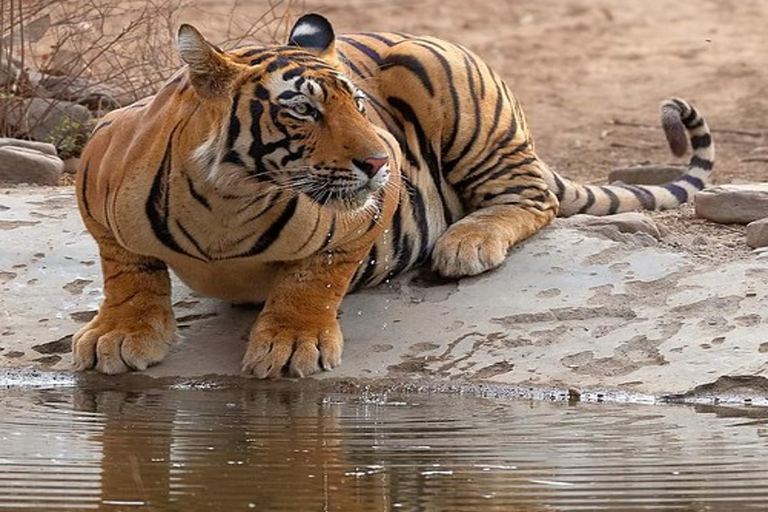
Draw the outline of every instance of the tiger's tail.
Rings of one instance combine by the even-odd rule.
[[[705,121],[695,108],[683,99],[673,98],[664,101],[661,106],[661,116],[662,126],[672,153],[682,157],[687,151],[689,139],[693,152],[686,171],[679,179],[660,185],[631,185],[619,184],[603,186],[582,185],[562,177],[554,171],[547,181],[560,202],[559,216],[569,216],[581,213],[596,215],[605,215],[636,210],[658,210],[675,208],[691,199],[695,193],[703,189],[707,184],[711,175],[714,163],[715,150],[710,131]]]

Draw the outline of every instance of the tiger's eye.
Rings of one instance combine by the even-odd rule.
[[[294,105],[293,104],[292,108],[294,112],[300,115],[308,115],[310,112],[310,106],[306,103],[299,103]]]

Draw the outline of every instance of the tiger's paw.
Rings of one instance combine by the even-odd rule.
[[[171,309],[157,308],[139,315],[135,314],[122,316],[117,312],[100,313],[90,322],[74,334],[72,343],[75,369],[81,371],[93,368],[105,374],[119,374],[134,370],[142,370],[161,361],[165,358],[176,338],[175,321]]]
[[[432,268],[443,276],[455,278],[476,275],[499,266],[505,260],[510,243],[502,238],[497,228],[492,224],[480,222],[466,222],[468,218],[453,225],[436,241],[432,256]]]
[[[300,320],[278,320],[271,316],[262,314],[253,329],[246,354],[243,361],[243,371],[250,373],[259,378],[277,378],[281,376],[304,377],[322,371],[329,371],[340,364],[343,345],[343,338],[339,324],[335,318],[330,319],[322,325],[306,325]]]

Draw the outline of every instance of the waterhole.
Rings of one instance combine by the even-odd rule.
[[[46,386],[1,389],[0,411],[0,510],[221,511],[458,511],[621,510],[764,510],[768,504],[768,422],[762,409],[601,404],[489,399],[457,394],[339,393],[291,384],[280,386],[251,381],[185,386],[87,386],[56,383]]]

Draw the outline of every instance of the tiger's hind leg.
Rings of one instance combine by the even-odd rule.
[[[441,274],[450,277],[459,277],[479,274],[501,265],[512,246],[534,234],[553,220],[557,214],[558,202],[542,177],[543,163],[531,152],[515,152],[502,158],[499,164],[479,175],[466,175],[456,186],[456,190],[470,214],[449,227],[437,241],[432,254],[433,268]]]
[[[90,229],[98,243],[101,257],[105,297],[96,317],[78,331],[73,338],[74,367],[78,370],[94,369],[107,374],[116,374],[134,370],[142,370],[164,359],[176,337],[175,321],[170,301],[171,283],[166,265],[159,260],[138,255],[124,249],[106,229],[90,225]]]

